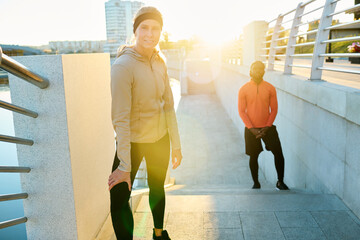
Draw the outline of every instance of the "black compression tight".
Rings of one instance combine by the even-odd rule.
[[[278,177],[278,180],[282,182],[284,177],[284,157],[281,149],[277,151],[272,151],[274,158],[275,165]],[[251,173],[254,183],[257,183],[258,181],[258,158],[259,154],[254,154],[256,155],[250,155],[249,165],[250,167]]]
[[[158,229],[162,229],[163,225],[165,206],[165,200],[164,183],[169,162],[170,152],[170,146],[169,137],[168,134],[155,143],[131,143],[131,163],[132,167],[131,172],[131,182],[133,183],[138,169],[143,157],[145,157],[148,175],[149,195],[149,201],[154,223],[154,227]],[[127,183],[123,182],[116,185],[110,190],[111,214],[113,226],[117,239],[126,240],[133,238],[133,234],[134,222],[132,212],[128,202],[130,197],[131,192],[128,189]],[[119,160],[115,154],[114,162],[112,167],[112,171],[116,170],[119,164]]]

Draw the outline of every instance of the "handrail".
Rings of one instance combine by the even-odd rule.
[[[292,57],[312,57],[313,56],[312,52],[311,54],[294,54],[290,56]]]
[[[328,17],[331,17],[338,14],[351,10],[358,8],[360,8],[360,3],[358,4],[357,4],[351,7],[346,8],[336,12],[334,12],[328,15]]]
[[[317,19],[303,23],[301,23],[295,26],[297,27],[304,26],[302,25],[310,24],[312,22],[320,20],[320,18],[317,18]]]
[[[291,45],[294,47],[305,46],[309,45],[313,45],[316,43],[314,42],[304,42],[306,43],[302,43]]]
[[[11,104],[0,100],[0,108],[2,108],[19,113],[25,115],[35,118],[39,117],[38,116],[38,113],[32,111],[18,106],[16,105]]]
[[[0,195],[0,202],[3,201],[16,200],[21,199],[25,199],[29,196],[28,195],[27,193],[19,193],[17,194],[10,194]]]
[[[304,7],[309,4],[316,1],[317,0],[309,0],[309,1],[301,4],[301,7]]]
[[[305,68],[309,68],[310,70],[311,66],[312,65],[300,65],[293,64],[289,65],[292,67]]]
[[[27,217],[20,217],[22,218],[18,218],[6,221],[0,222],[0,229],[6,228],[12,226],[27,222]]]
[[[44,78],[33,72],[26,67],[8,56],[2,52],[2,48],[0,46],[0,68],[1,68],[10,73],[25,80],[34,85],[42,89],[47,88],[49,85],[49,81],[45,78]]]
[[[319,7],[314,9],[308,12],[302,14],[298,17],[302,17],[314,12],[323,8],[325,6],[321,6]]]
[[[329,43],[360,40],[360,36],[355,36],[332,39],[328,39],[330,29],[340,29],[343,27],[355,25],[360,23],[360,19],[346,23],[332,25],[332,16],[355,9],[360,9],[360,4],[357,4],[348,8],[335,12],[336,4],[339,0],[326,0],[324,4],[305,13],[303,7],[317,0],[311,0],[305,3],[299,3],[296,9],[294,9],[284,14],[280,14],[278,18],[273,20],[278,20],[272,33],[265,36],[269,36],[273,35],[271,40],[265,41],[263,43],[271,43],[270,47],[265,47],[261,50],[269,50],[269,55],[260,55],[260,57],[267,58],[268,70],[273,70],[273,65],[283,65],[283,64],[275,62],[275,58],[279,58],[286,57],[284,66],[285,66],[283,74],[292,74],[292,67],[307,68],[311,68],[310,80],[316,80],[321,79],[321,72],[324,70],[355,74],[360,74],[360,71],[356,70],[341,69],[335,68],[323,67],[323,58],[326,57],[348,57],[346,58],[355,57],[360,58],[360,53],[326,53],[326,44]],[[321,17],[310,22],[302,23],[301,18],[312,13],[322,9]],[[298,33],[299,27],[320,20],[318,28],[305,32]],[[296,37],[309,34],[316,35],[316,39],[310,42],[296,43]],[[314,45],[313,53],[295,54],[295,47],[310,46]],[[312,58],[312,62],[311,65],[301,65],[293,64],[294,58]],[[292,19],[282,22],[283,17],[293,12],[296,11],[295,15]],[[293,21],[291,28],[280,30],[279,27],[283,24]],[[288,39],[287,46],[277,46],[277,42],[284,39]],[[279,33],[291,30],[288,37],[278,38]],[[276,55],[278,49],[286,49],[286,53],[282,54]]]
[[[31,146],[35,143],[32,140],[20,138],[9,136],[4,135],[0,135],[0,141],[12,143],[22,144],[25,145],[29,145]]]
[[[277,32],[279,33],[284,32],[292,29],[290,28],[286,28],[288,29],[284,29]]]
[[[356,74],[360,74],[360,71],[350,70],[345,69],[329,68],[324,67],[320,67],[317,69],[322,70],[332,71],[339,72],[347,73]]]
[[[333,39],[322,41],[322,43],[327,43],[338,42],[345,41],[356,40],[360,40],[360,36],[354,36],[356,37],[351,37],[339,38]]]
[[[269,24],[277,20],[277,18],[271,20],[267,23]]]
[[[334,29],[345,26],[350,26],[355,24],[360,23],[360,19],[358,20],[354,20],[356,21],[346,23],[338,24],[331,26],[327,27],[326,30]]]
[[[285,23],[291,22],[295,19],[293,18],[284,22],[281,23],[283,24],[287,24]]]
[[[289,36],[285,37],[276,39],[276,41],[285,40],[285,39],[289,39]]]
[[[15,173],[27,173],[31,171],[31,168],[27,167],[10,166],[0,166],[0,172]]]
[[[339,11],[329,14],[327,17],[329,17],[342,13],[346,11],[351,10],[358,8],[360,8],[360,4],[357,4],[353,6],[345,9],[343,9]]]
[[[294,36],[297,36],[295,37],[308,34],[317,33],[318,31],[318,29],[314,29],[316,30],[312,30],[304,33],[300,33]]]
[[[283,17],[297,10],[296,9],[296,8],[293,9],[281,15]]]
[[[318,56],[323,57],[360,57],[360,53],[329,53],[325,54],[321,54]]]

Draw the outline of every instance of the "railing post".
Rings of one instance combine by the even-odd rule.
[[[322,73],[322,69],[318,69],[323,66],[324,59],[325,58],[320,56],[320,54],[324,54],[326,51],[326,43],[322,43],[322,41],[324,41],[328,39],[329,34],[329,30],[325,29],[330,26],[331,26],[332,22],[332,16],[329,16],[329,14],[333,13],[336,7],[336,5],[337,1],[331,0],[326,0],[323,11],[320,21],[314,47],[312,62],[311,73],[310,80],[321,80]]]
[[[291,57],[295,52],[295,47],[292,45],[296,44],[296,36],[298,32],[299,27],[298,26],[301,22],[301,15],[303,14],[305,7],[306,6],[301,3],[299,3],[297,7],[289,36],[286,52],[285,64],[284,69],[284,74],[292,74],[292,68],[293,67],[289,66],[293,64],[293,57]]]
[[[274,70],[274,66],[276,51],[277,44],[277,40],[279,36],[279,30],[280,30],[283,18],[283,15],[280,14],[277,19],[272,36],[272,39],[270,47],[268,63],[268,70]]]

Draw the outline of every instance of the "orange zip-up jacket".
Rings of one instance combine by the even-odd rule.
[[[258,85],[252,80],[241,87],[239,91],[238,98],[238,108],[239,114],[244,123],[247,128],[260,128],[268,126],[272,126],[277,114],[278,107],[277,100],[276,91],[275,87],[266,81],[261,81]]]

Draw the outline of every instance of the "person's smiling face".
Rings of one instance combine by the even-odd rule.
[[[161,26],[159,22],[155,20],[151,19],[147,19],[147,20],[142,21],[138,27],[135,32],[136,42],[136,44],[145,49],[154,49],[158,43],[160,38],[161,32]]]

